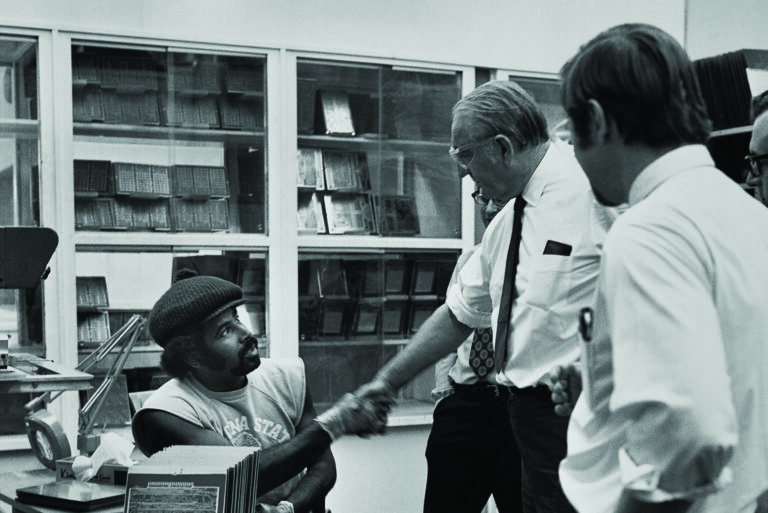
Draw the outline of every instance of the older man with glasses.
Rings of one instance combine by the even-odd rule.
[[[756,197],[768,206],[768,90],[752,99],[752,111],[753,126],[749,149],[749,153],[745,158],[749,171],[747,183],[756,188]]]
[[[378,398],[397,389],[441,357],[455,350],[475,328],[493,327],[495,340],[493,373],[498,387],[508,393],[507,411],[512,428],[513,442],[521,456],[523,512],[573,512],[563,493],[557,475],[558,464],[566,453],[567,418],[556,416],[547,377],[553,366],[573,364],[579,356],[578,311],[591,303],[600,258],[602,239],[616,214],[598,205],[570,147],[550,138],[543,113],[532,97],[514,82],[497,80],[480,86],[457,103],[453,110],[451,155],[456,162],[460,176],[471,176],[486,198],[513,198],[486,229],[480,246],[461,269],[444,305],[435,311],[401,353],[385,365],[358,393]],[[450,500],[466,493],[458,484],[443,490]],[[482,437],[477,437],[477,451],[499,452]],[[426,503],[424,511],[461,511],[450,505],[438,507]]]

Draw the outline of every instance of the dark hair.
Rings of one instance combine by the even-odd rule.
[[[768,89],[760,94],[752,98],[751,102],[750,117],[753,123],[759,116],[768,110]]]
[[[464,112],[471,116],[478,126],[485,128],[489,136],[500,134],[507,136],[517,150],[526,149],[544,143],[549,139],[546,119],[541,109],[532,96],[516,83],[508,80],[495,80],[481,85],[457,102],[453,109],[453,114]]]
[[[652,147],[677,147],[685,144],[704,143],[712,130],[693,64],[681,46],[671,35],[656,27],[645,24],[622,24],[606,30],[581,47],[578,53],[563,66],[560,73],[563,83],[561,92],[563,105],[571,120],[573,132],[584,142],[589,143],[589,124],[591,117],[590,100],[596,100],[616,127],[625,143],[643,143]]]
[[[177,335],[170,338],[167,343],[161,356],[161,366],[171,377],[182,378],[194,369],[188,363],[187,358],[191,353],[199,351],[202,340],[198,334],[192,334],[190,335]]]

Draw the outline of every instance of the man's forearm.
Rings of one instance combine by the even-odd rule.
[[[314,423],[299,433],[290,441],[263,450],[260,456],[259,489],[260,494],[265,493],[298,474],[319,458],[330,447],[331,439],[328,433],[321,428],[319,424]]]
[[[471,332],[471,328],[452,319],[450,311],[446,305],[442,305],[421,325],[418,331],[401,352],[386,364],[382,368],[377,374],[377,378],[383,380],[394,389],[397,390],[422,371],[448,354],[455,351]]]
[[[317,461],[308,467],[306,473],[302,478],[297,487],[287,499],[294,505],[295,513],[302,513],[311,511],[316,507],[324,502],[325,497],[334,485],[336,481],[336,470],[335,461],[330,449],[327,449],[324,454],[319,457]]]

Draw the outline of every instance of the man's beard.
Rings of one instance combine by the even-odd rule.
[[[245,376],[260,366],[261,362],[260,355],[250,356],[246,356],[254,347],[258,349],[258,340],[253,336],[249,336],[242,341],[241,347],[238,353],[238,364],[229,369],[229,373],[236,376]],[[226,366],[226,361],[224,357],[205,347],[203,350],[203,357],[207,367],[213,370],[220,371],[224,370]]]

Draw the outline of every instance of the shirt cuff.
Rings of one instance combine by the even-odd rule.
[[[454,393],[454,389],[451,385],[442,387],[434,388],[431,392],[431,396],[434,402],[437,403],[442,399]]]
[[[625,449],[621,447],[618,454],[619,464],[623,486],[632,495],[645,502],[665,502],[680,499],[691,500],[717,492],[727,485],[732,482],[732,471],[727,465],[713,482],[700,486],[690,488],[686,490],[670,492],[659,488],[660,473],[658,469],[647,463],[638,465],[634,462]]]
[[[479,312],[471,308],[461,294],[461,290],[457,284],[453,284],[449,289],[446,295],[446,299],[445,303],[448,307],[456,319],[461,323],[472,328],[481,328],[488,327],[492,325],[490,313]]]

